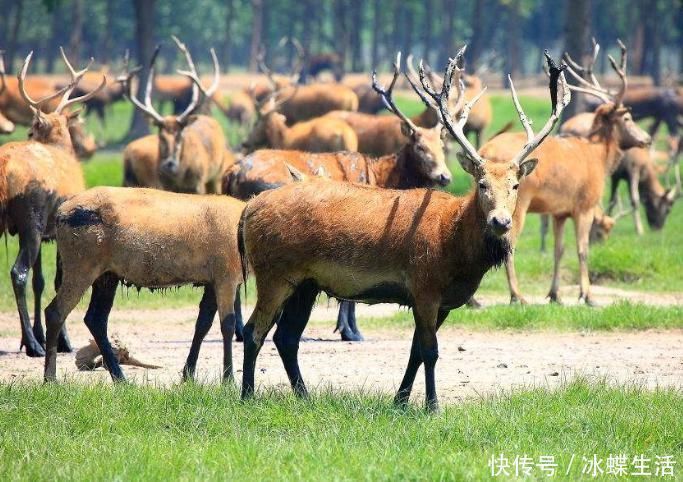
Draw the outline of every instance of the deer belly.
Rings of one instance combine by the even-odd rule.
[[[395,303],[412,306],[412,297],[403,279],[390,273],[381,274],[364,272],[360,269],[351,269],[345,266],[338,265],[325,269],[315,270],[313,277],[322,291],[335,298],[372,304],[379,303]]]

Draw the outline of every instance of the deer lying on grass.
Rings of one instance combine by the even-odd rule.
[[[283,82],[278,80],[269,67],[264,63],[263,51],[259,57],[259,67],[266,75],[270,84],[270,91],[267,96],[271,96],[276,92],[283,101],[279,103],[278,111],[283,114],[290,125],[319,117],[333,110],[357,111],[359,104],[358,96],[351,88],[339,83],[318,83],[303,85],[297,85],[293,82]],[[296,65],[289,76],[290,79],[298,78],[301,67]],[[259,102],[264,96],[260,96],[255,91],[255,97]]]
[[[538,168],[520,186],[512,240],[516,240],[523,227],[526,213],[548,214],[552,216],[555,242],[553,279],[548,297],[553,302],[559,302],[559,265],[564,250],[563,239],[564,224],[568,218],[572,218],[575,225],[580,271],[580,299],[592,306],[588,268],[589,235],[594,216],[595,207],[599,205],[603,192],[606,177],[615,169],[623,154],[623,150],[638,146],[648,145],[652,139],[633,120],[629,111],[620,104],[627,87],[627,79],[625,74],[626,52],[623,48],[620,65],[610,56],[610,62],[622,81],[620,91],[612,97],[597,84],[581,80],[581,86],[569,86],[574,90],[599,96],[606,102],[596,110],[590,137],[586,139],[575,137],[551,137],[533,154],[539,159]],[[485,144],[480,151],[482,156],[505,164],[524,143],[524,135],[519,133],[509,133],[498,136]],[[525,302],[519,290],[515,271],[514,252],[506,260],[506,270],[511,293],[511,302]],[[580,78],[570,66],[566,69],[576,78]]]
[[[288,128],[286,116],[278,111],[278,106],[287,101],[286,97],[276,102],[274,97],[269,97],[264,107],[258,106],[257,111],[257,118],[248,138],[242,143],[243,150],[248,153],[260,148],[265,148],[295,150],[302,150],[310,152],[358,151],[358,139],[353,129],[345,121],[324,117],[316,118],[306,121],[297,123]]]
[[[26,346],[26,354],[32,357],[43,356],[44,335],[41,320],[41,297],[44,287],[41,256],[41,240],[53,239],[55,211],[62,201],[85,189],[82,170],[74,149],[68,125],[78,121],[78,113],[66,110],[69,106],[86,101],[97,89],[81,97],[68,99],[87,70],[74,71],[63,50],[59,50],[71,76],[71,83],[61,90],[34,101],[25,90],[25,80],[33,51],[26,58],[18,78],[18,91],[33,112],[34,117],[27,141],[11,142],[0,146],[0,234],[19,235],[19,253],[11,271],[11,278],[20,319],[22,335],[20,349]],[[33,283],[35,313],[32,331],[26,300],[26,289],[29,271],[33,268]],[[60,351],[72,351],[65,331],[54,337]],[[51,100],[61,98],[52,113],[43,113],[43,109]],[[104,77],[99,89],[106,85]],[[59,274],[55,283],[59,284]]]
[[[629,186],[629,193],[636,231],[638,235],[643,235],[643,228],[640,216],[640,197],[643,197],[648,223],[652,229],[658,230],[662,228],[677,196],[676,188],[665,189],[659,181],[650,149],[637,147],[626,150],[611,176],[611,191],[608,211],[610,215],[617,203],[618,189],[619,184],[622,180],[627,182]],[[589,137],[595,115],[591,113],[581,113],[567,120],[560,129],[560,134]]]
[[[448,104],[452,82],[461,83],[461,52],[448,64],[441,92],[434,91],[421,69],[420,75],[425,96],[435,102],[446,127],[465,151],[458,158],[464,169],[474,177],[476,188],[466,197],[457,197],[437,191],[419,189],[395,191],[331,181],[300,183],[263,193],[248,203],[241,222],[243,262],[252,268],[256,278],[258,297],[257,305],[245,328],[245,349],[242,398],[253,394],[256,357],[268,332],[279,318],[274,341],[296,394],[305,396],[307,392],[298,364],[299,341],[318,293],[324,291],[334,297],[371,303],[392,302],[412,307],[416,326],[408,366],[395,399],[398,404],[407,403],[419,365],[424,363],[428,409],[438,409],[435,382],[435,366],[438,356],[437,331],[451,310],[464,304],[476,290],[484,274],[491,268],[502,264],[510,251],[512,222],[519,182],[534,170],[536,159],[525,159],[548,135],[569,99],[569,93],[561,72],[548,57],[552,74],[550,86],[553,109],[550,119],[535,137],[522,111],[520,117],[529,136],[527,142],[511,160],[505,163],[491,162],[480,156],[464,135],[463,128],[470,110],[478,96],[465,104],[457,121],[453,120]]]
[[[244,203],[226,196],[204,196],[170,193],[157,190],[98,187],[75,196],[61,205],[56,216],[57,247],[62,264],[63,280],[55,297],[45,310],[47,337],[44,377],[53,381],[56,377],[56,358],[59,334],[67,317],[87,290],[92,286],[91,300],[85,318],[85,323],[102,353],[103,360],[114,380],[125,379],[107,336],[107,322],[118,284],[123,283],[139,287],[164,288],[188,284],[201,285],[204,289],[191,348],[183,372],[184,378],[193,378],[201,344],[213,321],[215,313],[219,313],[224,348],[223,377],[232,380],[232,342],[238,314],[239,290],[242,279],[237,230]]]
[[[448,185],[452,177],[447,165],[440,133],[441,127],[430,129],[419,128],[397,107],[393,99],[393,89],[400,74],[400,56],[397,55],[392,82],[387,90],[381,89],[374,78],[373,86],[401,125],[407,137],[398,151],[381,157],[375,157],[349,152],[338,152],[326,154],[313,154],[297,151],[275,151],[265,150],[257,151],[240,162],[234,171],[227,176],[224,186],[225,192],[240,199],[247,200],[257,194],[292,182],[287,163],[308,175],[313,175],[320,167],[334,180],[369,184],[373,186],[397,189],[428,188]],[[353,304],[341,301],[337,327],[344,341],[359,341],[363,339],[358,329]]]
[[[199,92],[206,99],[210,99],[218,87],[219,79],[219,67],[215,52],[210,50],[214,66],[214,80],[207,90],[202,85],[191,57],[185,45],[174,37],[179,49],[184,53],[190,71],[178,71],[192,80],[194,86],[192,101],[180,115],[161,116],[152,105],[151,97],[154,79],[154,65],[158,52],[158,48],[152,59],[145,94],[144,104],[137,99],[130,88],[130,72],[126,81],[128,95],[133,104],[150,118],[158,130],[157,140],[158,150],[158,181],[165,190],[192,193],[220,193],[222,177],[230,160],[226,158],[227,146],[220,123],[207,115],[194,115],[201,106]],[[143,149],[145,153],[151,152],[151,145]],[[140,162],[149,161],[149,156],[144,156]],[[142,166],[139,170],[150,169]],[[138,162],[129,157],[130,162]],[[127,149],[129,156],[132,149]]]

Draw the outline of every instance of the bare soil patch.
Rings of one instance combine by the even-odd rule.
[[[520,387],[537,386],[555,387],[563,381],[578,376],[602,378],[618,383],[636,383],[647,387],[672,386],[683,388],[683,330],[603,333],[583,333],[476,331],[446,327],[439,333],[440,357],[437,367],[437,381],[440,394],[444,402],[457,402]],[[341,342],[333,331],[337,305],[332,303],[328,306],[317,307],[300,349],[300,363],[309,388],[317,387],[392,393],[399,384],[407,361],[412,334],[410,329],[364,330],[367,341],[360,343]],[[191,342],[196,314],[195,308],[169,310],[113,310],[110,320],[110,334],[118,334],[138,359],[164,367],[157,370],[124,367],[127,376],[138,383],[171,384],[180,382],[180,373]],[[15,313],[0,313],[0,381],[41,380],[44,360],[29,358],[18,351],[19,331]],[[222,351],[220,330],[216,322],[203,345],[198,366],[198,377],[202,383],[218,383]],[[288,388],[288,382],[275,347],[269,338],[262,351],[258,361],[257,382],[262,386]],[[63,354],[58,357],[58,376],[88,383],[110,380],[104,369],[80,373],[75,367],[73,354]],[[74,312],[67,323],[75,348],[88,343],[89,333],[82,322],[83,312]],[[359,317],[390,315],[397,309],[390,305],[378,305],[360,308]],[[236,377],[241,378],[242,346],[235,343]],[[423,398],[423,377],[419,374],[414,397]],[[674,305],[680,299],[671,294]]]

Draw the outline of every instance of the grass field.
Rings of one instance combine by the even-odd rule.
[[[514,457],[528,456],[538,463],[541,456],[553,456],[558,468],[553,480],[574,480],[582,475],[586,458],[600,457],[603,471],[609,454],[627,454],[629,472],[633,456],[645,454],[654,475],[656,456],[673,456],[679,463],[683,454],[683,420],[680,415],[683,396],[674,390],[643,391],[637,387],[617,387],[578,380],[552,393],[540,388],[447,407],[440,415],[430,416],[417,408],[395,409],[388,397],[366,394],[319,393],[306,402],[275,391],[248,403],[239,402],[236,391],[228,387],[183,385],[166,389],[114,385],[0,385],[0,477],[4,480],[163,480],[172,479],[302,480],[479,480],[491,478],[490,457],[509,459],[508,474],[515,476]],[[545,478],[540,468],[531,466],[533,479]]]

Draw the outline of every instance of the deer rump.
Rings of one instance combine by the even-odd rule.
[[[444,253],[442,248],[449,245],[442,238],[463,207],[448,194],[424,189],[405,191],[391,190],[331,181],[314,181],[296,184],[263,193],[248,203],[243,216],[242,229],[247,261],[257,275],[257,284],[269,283],[268,276],[285,276],[292,287],[311,280],[320,289],[335,298],[372,304],[383,302],[395,303],[413,307],[415,291],[445,293],[441,303],[444,308],[453,309],[463,305],[476,290],[484,274],[491,266],[474,259],[477,255],[469,253],[469,247],[461,247],[463,260],[455,259],[452,252]],[[499,265],[508,253],[508,247],[495,245],[493,238],[487,252],[496,253],[490,261]],[[454,270],[442,265],[445,260],[468,266],[461,277],[448,277]],[[443,269],[425,269],[429,266],[442,266]],[[314,233],[310,236],[296,235],[303,232]],[[257,250],[254,246],[269,247]]]

